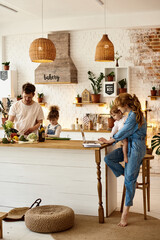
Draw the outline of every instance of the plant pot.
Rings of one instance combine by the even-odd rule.
[[[82,102],[82,98],[80,97],[75,97],[76,103],[81,103]]]
[[[6,123],[5,122],[6,120],[7,122],[8,118],[2,118],[2,124]]]
[[[108,118],[108,128],[113,128],[115,120],[112,118]]]
[[[107,76],[108,80],[109,81],[113,81],[113,78],[115,77],[111,76]]]
[[[43,102],[43,98],[38,98],[38,103],[42,103]]]
[[[21,100],[23,98],[17,98],[17,101]]]
[[[160,89],[159,91],[159,97],[160,95]]]
[[[100,100],[101,94],[91,94],[91,101],[94,103],[100,103]]]
[[[151,90],[151,96],[156,96],[157,92],[157,90]]]
[[[4,70],[9,70],[9,66],[8,65],[4,65]]]
[[[127,88],[119,88],[119,94],[122,93],[126,93],[127,92]]]

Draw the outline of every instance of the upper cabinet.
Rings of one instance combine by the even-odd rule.
[[[129,71],[129,67],[115,67],[111,68],[105,68],[105,81],[103,85],[103,96],[106,97],[116,97],[119,93],[128,92],[129,94],[130,90],[130,83],[129,78],[130,74]]]
[[[14,70],[8,70],[6,71],[0,71],[0,98],[4,98],[11,97],[13,98],[17,96],[17,72]]]

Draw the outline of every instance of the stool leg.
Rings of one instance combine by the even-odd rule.
[[[144,214],[144,219],[147,219],[146,214],[146,195],[145,180],[145,160],[143,160],[142,167],[142,181],[143,195],[143,200]]]
[[[2,220],[0,220],[0,239],[4,238],[3,237],[3,234],[2,229],[3,231],[2,226]]]
[[[125,185],[124,184],[123,189],[122,198],[120,211],[122,214],[124,205],[126,190]]]
[[[150,211],[150,161],[147,161],[147,185],[148,183],[147,192],[147,199],[148,207],[148,211]]]

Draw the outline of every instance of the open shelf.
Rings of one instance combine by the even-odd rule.
[[[151,100],[157,100],[155,99],[160,98],[160,96],[158,95],[154,96],[147,96],[151,98]]]
[[[85,102],[81,103],[72,103],[76,105],[76,107],[82,107],[84,105],[95,105],[95,104],[101,107],[105,106],[106,103],[104,102],[98,103],[88,102]]]
[[[39,103],[42,107],[46,105],[46,102],[42,102],[40,103]]]

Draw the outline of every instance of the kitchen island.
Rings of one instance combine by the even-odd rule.
[[[28,206],[37,198],[42,198],[42,204],[49,204],[66,205],[72,208],[77,214],[97,215],[96,204],[98,200],[98,214],[100,223],[104,223],[104,215],[103,202],[106,202],[106,212],[108,216],[117,207],[116,196],[116,179],[108,168],[106,175],[107,177],[105,182],[105,165],[103,160],[101,164],[101,160],[107,151],[108,146],[104,144],[99,148],[83,148],[82,141],[76,140],[65,141],[63,140],[47,140],[43,143],[23,144],[0,144],[0,150],[1,154],[0,163],[0,183],[1,195],[0,202],[1,210],[15,207]],[[102,185],[104,186],[106,181],[108,182],[105,190],[103,186],[103,193],[102,190]],[[97,195],[96,184],[98,189],[98,198]],[[96,169],[97,171],[97,181],[96,178]]]

